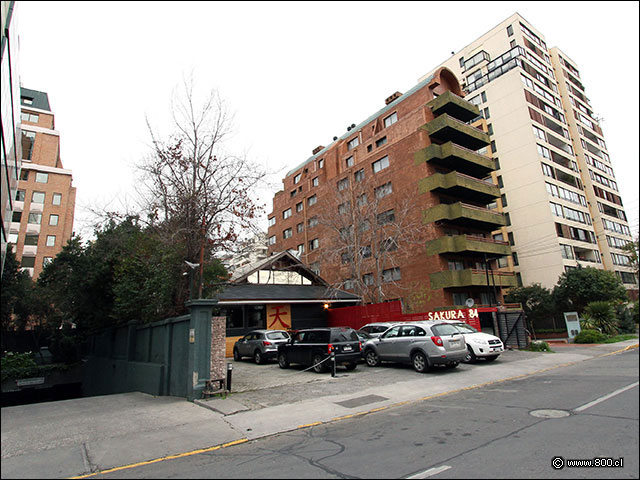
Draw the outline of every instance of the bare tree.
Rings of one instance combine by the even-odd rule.
[[[390,284],[403,289],[399,282],[399,259],[407,254],[407,250],[421,242],[423,229],[415,188],[394,193],[391,181],[385,181],[374,175],[365,176],[364,169],[352,175],[348,176],[327,187],[329,191],[318,215],[318,222],[328,230],[327,238],[323,240],[323,260],[339,268],[341,278],[332,285],[338,288],[353,288],[354,292],[370,302],[381,302],[387,297]]]
[[[225,151],[224,144],[232,128],[232,118],[227,107],[216,90],[212,90],[201,104],[197,103],[194,91],[193,77],[184,80],[180,93],[173,92],[172,111],[174,131],[168,138],[162,139],[155,133],[148,118],[147,123],[152,142],[152,154],[137,167],[141,173],[143,208],[151,222],[164,234],[167,241],[184,243],[187,259],[195,263],[200,261],[202,243],[208,254],[226,249],[234,244],[242,232],[254,228],[255,220],[264,207],[254,202],[253,190],[261,181],[265,173],[262,168],[248,160],[245,156],[234,155]]]

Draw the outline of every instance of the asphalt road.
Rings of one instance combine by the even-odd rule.
[[[529,376],[370,413],[360,416],[304,428],[209,452],[101,474],[103,478],[457,478],[638,478],[639,465],[638,458],[638,349],[596,358]],[[570,468],[570,460],[608,457],[612,460],[598,460],[604,464],[622,461],[623,468]],[[555,469],[551,463],[555,457],[563,457],[563,469]]]

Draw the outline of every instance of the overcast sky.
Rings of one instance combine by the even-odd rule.
[[[277,172],[271,179],[273,186],[259,193],[270,214],[272,194],[281,188],[284,174],[307,159],[316,146],[331,144],[333,136],[341,136],[352,123],[357,124],[384,106],[384,99],[395,91],[406,92],[425,73],[517,11],[545,36],[548,47],[558,47],[578,65],[591,105],[599,116],[631,228],[638,231],[638,43],[638,2],[425,2],[253,3],[231,2],[17,2],[21,86],[47,92],[61,138],[61,157],[64,167],[72,170],[77,193],[75,231],[86,239],[91,235],[89,207],[120,209],[133,205],[135,194],[135,164],[149,152],[149,136],[145,122],[146,115],[160,132],[169,132],[170,97],[175,87],[192,71],[202,92],[215,87],[235,114],[235,134],[227,147]],[[266,214],[261,224],[266,231]]]

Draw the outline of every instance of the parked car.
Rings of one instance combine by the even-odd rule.
[[[358,330],[360,332],[364,332],[368,334],[373,337],[378,337],[383,333],[389,328],[397,324],[397,322],[376,322],[370,323],[365,325]]]
[[[374,337],[374,336],[361,330],[357,330],[356,333],[361,343],[361,345],[363,345],[368,341],[376,337]],[[361,357],[359,361],[360,362],[364,361],[364,350],[361,350]]]
[[[317,328],[300,330],[293,334],[290,340],[278,346],[278,363],[281,368],[288,368],[291,363],[295,363],[310,366],[319,373],[329,370],[331,353],[335,354],[336,364],[346,366],[347,370],[355,369],[361,356],[361,343],[355,329],[343,327],[331,327],[329,328]]]
[[[368,366],[374,367],[385,361],[411,364],[416,371],[421,373],[429,371],[433,365],[443,365],[449,368],[456,368],[468,353],[464,337],[456,327],[442,321],[422,321],[420,322],[398,324],[388,329],[381,335],[365,343],[364,348],[365,360]]]
[[[499,337],[481,332],[480,332],[470,325],[466,323],[457,321],[446,321],[458,329],[464,336],[467,347],[467,355],[462,361],[465,363],[475,363],[478,358],[482,358],[490,362],[496,360],[500,354],[504,352],[504,346]]]
[[[245,356],[252,357],[256,364],[261,364],[270,359],[277,358],[278,346],[286,342],[290,339],[290,335],[284,330],[254,330],[249,333],[235,342],[233,350],[234,360],[239,361]]]

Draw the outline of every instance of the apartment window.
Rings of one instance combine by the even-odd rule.
[[[516,46],[516,42],[515,40],[511,40],[510,44],[510,48],[514,48]]]
[[[25,190],[17,190],[15,200],[20,202],[24,202],[26,195],[26,194]]]
[[[50,215],[49,224],[51,226],[57,226],[59,221],[59,216],[54,214],[52,214]]]
[[[356,203],[358,207],[364,207],[367,203],[367,194],[365,193],[361,195],[359,195],[356,199]]]
[[[369,286],[374,285],[374,277],[372,273],[367,273],[362,276],[362,280],[364,284],[365,285]]]
[[[301,178],[301,174],[298,174],[294,176],[293,183],[295,184],[299,183],[299,182]]]
[[[324,167],[324,159],[319,159],[318,162],[318,168],[321,169]]]
[[[343,288],[346,290],[353,290],[355,286],[355,281],[352,279],[348,279],[344,281]]]
[[[304,228],[304,223],[300,222],[302,223],[298,223],[296,229],[297,227],[297,233],[299,233],[303,232]]]
[[[32,158],[33,148],[35,141],[36,134],[33,132],[29,132],[22,130],[22,158],[25,160],[31,160]]]
[[[519,265],[517,253],[516,252],[512,252],[512,257],[514,265],[514,266],[518,266]]]
[[[42,213],[29,213],[28,219],[28,223],[31,224],[41,224],[42,217]]]
[[[508,212],[503,215],[505,215],[506,225],[506,226],[510,226],[511,224],[510,218],[510,214]]]
[[[365,172],[364,169],[360,169],[354,173],[354,179],[356,182],[360,182],[364,180],[365,176]]]
[[[485,107],[483,111],[483,115],[485,119],[489,119],[490,118],[490,114],[489,107]]]
[[[319,248],[319,240],[317,237],[309,242],[309,250],[312,251],[318,248]]]
[[[32,197],[31,202],[33,203],[44,204],[45,200],[45,193],[43,192],[39,192],[35,191],[32,193]]]
[[[380,147],[387,143],[387,137],[385,136],[381,138],[377,140],[376,139],[375,145],[376,143],[376,148]]]
[[[546,141],[546,136],[545,132],[541,129],[537,127],[532,125],[533,132],[536,137],[544,141]]]
[[[462,69],[464,66],[464,57],[460,57],[459,60],[459,64]]]
[[[496,170],[499,170],[500,169],[500,165],[499,158],[497,157],[493,159],[495,160],[494,161]]]
[[[488,132],[489,135],[493,135],[494,131],[493,130],[492,124],[488,124],[487,126]]]
[[[377,199],[380,199],[392,193],[392,182],[388,182],[374,189],[375,195]]]
[[[491,141],[491,150],[494,154],[497,150],[497,148],[495,142],[495,141]]]
[[[34,246],[38,246],[39,235],[29,234],[28,233],[25,237],[24,245]]]
[[[401,279],[401,275],[400,268],[396,267],[395,268],[387,269],[383,270],[382,275],[384,283],[385,282],[389,282],[396,281]]]
[[[53,257],[44,257],[43,260],[43,267],[45,267],[51,263],[53,262]]]
[[[398,245],[395,239],[391,237],[384,239],[381,245],[381,249],[386,252],[389,252],[394,251],[398,249]]]
[[[37,172],[36,174],[35,181],[39,183],[48,183],[48,173]]]
[[[14,211],[12,214],[12,222],[17,223],[21,223],[22,211]]]
[[[385,128],[388,127],[397,122],[397,112],[394,112],[394,113],[388,116],[383,120],[384,126]]]
[[[349,168],[353,166],[354,164],[354,160],[352,155],[345,160],[346,167]]]
[[[345,177],[337,182],[337,187],[339,191],[343,191],[344,190],[349,186],[349,182],[348,177]]]
[[[497,179],[498,185],[501,189],[502,188],[504,187],[503,180],[501,175],[499,175],[498,177],[497,175]]]
[[[47,235],[46,242],[46,246],[50,247],[55,246],[56,236],[54,235]]]
[[[27,181],[29,176],[29,170],[25,169],[21,169],[20,176],[20,180]]]
[[[338,213],[342,215],[344,215],[348,213],[350,208],[350,206],[348,202],[345,202],[338,205]]]
[[[35,265],[35,257],[31,256],[23,256],[20,262],[22,267],[27,268],[33,268]]]
[[[308,206],[311,206],[317,203],[317,197],[315,194],[307,199],[307,202]]]
[[[292,235],[292,229],[290,228],[283,230],[283,238],[286,239],[290,238]]]
[[[487,101],[487,99],[486,92],[482,91],[480,95],[481,95],[481,99],[483,103]]]
[[[299,244],[297,247],[297,253],[300,255],[304,253],[304,244]]]
[[[508,235],[509,243],[511,246],[515,245],[514,235],[513,232],[508,232]]]
[[[513,29],[512,25],[508,25],[510,26],[507,26],[507,32],[508,36],[512,36],[513,34]]]
[[[380,225],[391,223],[395,220],[395,216],[394,211],[395,210],[391,209],[377,215],[377,223]]]
[[[276,242],[276,236],[274,235],[272,236],[270,236],[268,240],[269,245],[274,245]]]
[[[371,257],[372,253],[370,244],[366,246],[360,248],[360,254],[362,258],[367,258]]]
[[[501,197],[502,207],[504,207],[508,206],[507,199],[505,194],[501,194]]]
[[[574,255],[572,247],[569,245],[560,244],[561,250],[561,254],[562,258],[567,259],[574,259]]]
[[[303,202],[300,202],[296,204],[296,212],[301,212],[303,209]]]
[[[357,136],[355,137],[349,141],[348,140],[347,146],[348,150],[352,150],[353,149],[359,145],[359,139]]]
[[[12,232],[10,232],[9,235],[8,239],[8,243],[10,243],[16,245],[18,241],[18,233]]]
[[[369,153],[371,152],[373,147],[372,148],[372,144],[368,144],[370,145],[367,145],[367,152]]]
[[[385,156],[372,164],[373,172],[376,173],[384,169],[389,167],[389,160],[388,156]]]
[[[268,226],[270,227],[274,225],[275,225],[276,221],[275,217],[272,217],[268,219]]]
[[[292,216],[292,212],[291,208],[287,209],[288,210],[283,211],[283,219],[286,219]]]
[[[294,197],[297,193],[297,190],[295,189],[290,192],[290,197]]]
[[[40,115],[31,113],[25,112],[21,112],[21,120],[23,121],[27,121],[33,123],[38,123],[39,117],[39,116]]]
[[[312,185],[313,187],[317,187],[319,184],[319,177],[314,177],[312,180]]]
[[[318,225],[318,220],[317,216],[313,216],[315,217],[311,217],[308,221],[308,228],[310,229]]]

